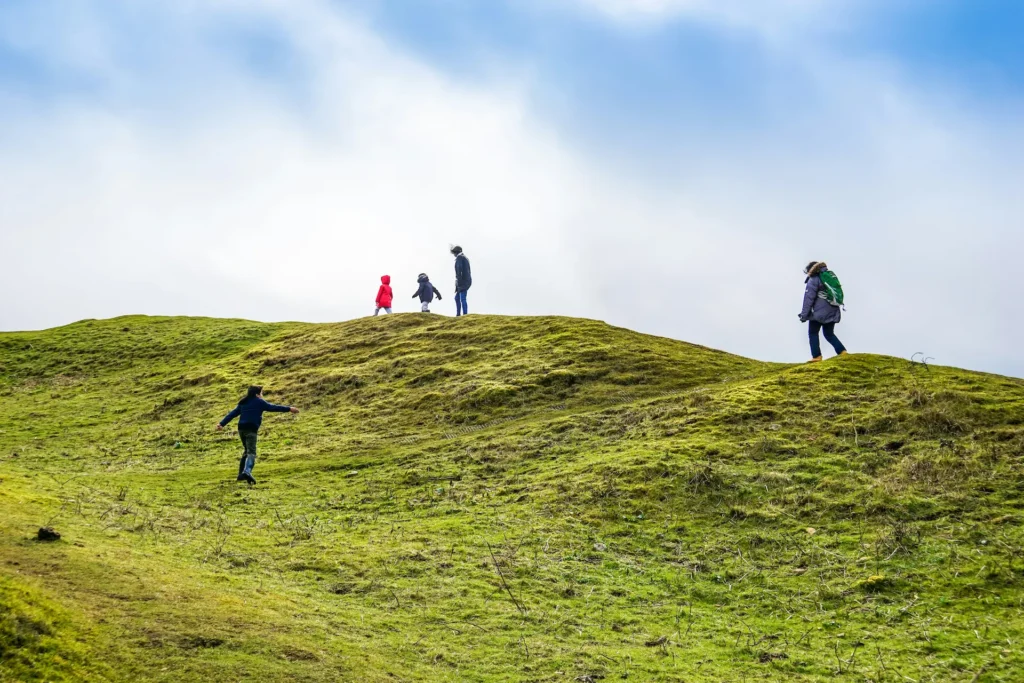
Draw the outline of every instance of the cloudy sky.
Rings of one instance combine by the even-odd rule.
[[[0,22],[0,330],[33,329],[134,312],[321,321],[348,319],[371,313],[380,274],[392,274],[398,310],[412,311],[416,274],[425,270],[446,295],[454,282],[448,244],[463,244],[475,271],[469,306],[475,312],[585,316],[769,360],[801,360],[807,356],[805,330],[797,320],[806,261],[824,258],[843,279],[849,305],[839,333],[851,349],[908,357],[921,350],[941,363],[1024,376],[1024,310],[1017,276],[1024,235],[1024,2],[1010,0],[1,0]],[[449,297],[435,310],[454,313]]]

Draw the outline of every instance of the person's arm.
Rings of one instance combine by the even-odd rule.
[[[241,411],[240,407],[236,406],[233,410],[228,413],[217,426],[218,430],[222,429],[233,420],[240,415]]]
[[[799,317],[802,322],[806,322],[810,318],[820,285],[820,279],[816,277],[812,277],[807,280],[801,313]]]
[[[438,300],[442,300],[442,297],[440,292],[437,288],[432,285],[433,291]]]
[[[455,266],[456,280],[456,292],[464,283],[464,259],[460,256],[456,258]]]
[[[270,403],[263,399],[261,399],[260,408],[265,412],[298,412],[298,410],[290,406],[279,405]]]
[[[378,308],[381,307],[381,299],[382,295],[384,292],[384,287],[382,284],[380,288],[379,288],[377,296],[375,300],[375,303]]]
[[[423,286],[421,283],[418,288],[414,294],[412,296],[414,299],[420,296],[421,291]]]

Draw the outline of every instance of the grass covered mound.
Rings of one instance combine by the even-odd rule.
[[[857,354],[808,367],[768,364],[584,320],[479,316],[456,319],[410,314],[327,325],[142,317],[80,322],[54,331],[0,334],[0,680],[233,681],[473,681],[726,680],[1017,681],[1024,666],[1024,381]],[[241,447],[233,432],[212,429],[251,383],[265,383],[267,400],[298,405],[303,414],[266,416],[252,489],[233,482]],[[34,540],[40,526],[54,526],[63,536],[57,543]]]

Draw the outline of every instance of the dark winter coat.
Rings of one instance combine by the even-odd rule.
[[[438,301],[442,299],[440,292],[430,282],[428,278],[422,277],[418,279],[419,287],[412,297],[413,298],[419,298],[422,303],[430,303],[436,295]]]
[[[828,270],[825,263],[818,263],[808,272],[808,276],[805,282],[805,291],[802,310],[799,317],[802,322],[813,321],[823,324],[838,323],[841,319],[841,307],[831,305],[827,300],[825,289],[821,282],[819,274]]]
[[[232,421],[235,417],[239,417],[239,430],[257,431],[262,421],[262,413],[267,412],[289,412],[291,407],[272,404],[257,396],[252,397],[239,403],[221,422],[221,426],[225,426]]]
[[[382,284],[379,289],[375,302],[378,308],[389,308],[392,306],[393,294],[392,289],[390,286],[390,276],[384,275],[381,279]]]
[[[455,261],[456,287],[456,292],[466,291],[471,287],[472,283],[471,271],[469,259],[463,253],[459,253],[456,257]]]

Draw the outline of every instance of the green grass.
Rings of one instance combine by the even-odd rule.
[[[1018,681],[1024,668],[1024,381],[858,354],[807,367],[764,363],[577,319],[399,315],[329,325],[138,317],[83,322],[46,332],[0,334],[0,680],[191,681],[743,681]],[[265,383],[267,399],[298,405],[302,414],[266,416],[252,490],[233,481],[241,446],[233,432],[212,430],[250,383]],[[33,540],[43,524],[63,533],[58,543]]]

